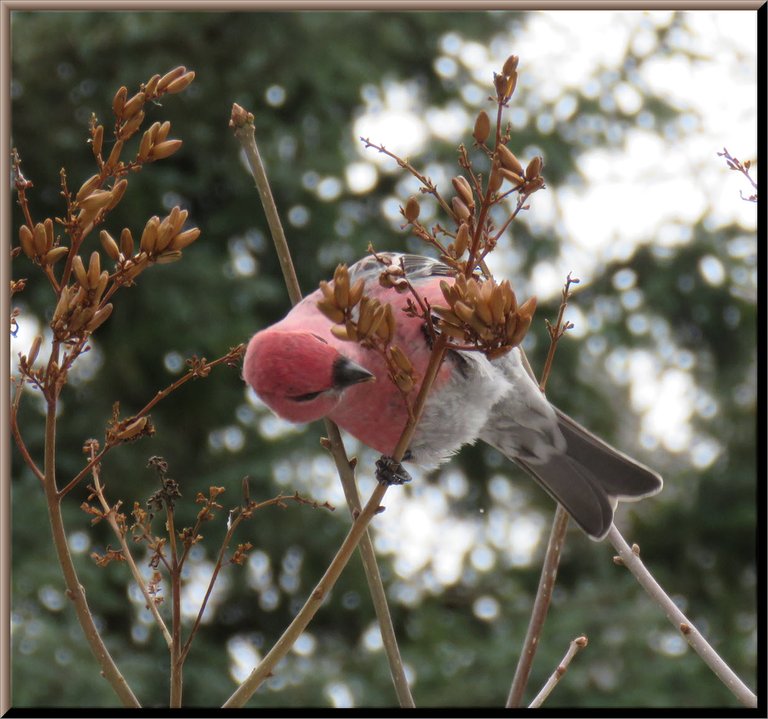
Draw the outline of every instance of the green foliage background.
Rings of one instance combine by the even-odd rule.
[[[430,103],[456,98],[462,79],[441,79],[432,65],[447,31],[486,44],[503,30],[528,22],[525,13],[359,13],[14,12],[12,16],[12,143],[20,150],[36,217],[62,214],[57,173],[64,165],[74,188],[94,171],[85,138],[91,111],[109,126],[112,93],[183,63],[198,75],[188,92],[169,98],[146,119],[170,119],[183,151],[132,178],[127,196],[108,223],[113,231],[129,225],[137,235],[147,218],[181,202],[204,233],[177,264],[152,268],[133,289],[120,292],[113,316],[96,337],[102,362],[95,375],[64,392],[59,441],[59,476],[72,477],[83,464],[83,439],[100,436],[116,399],[127,417],[178,375],[168,357],[218,356],[286,313],[288,301],[255,190],[227,125],[232,101],[256,112],[257,135],[279,209],[303,206],[310,212],[303,227],[285,223],[302,287],[309,291],[339,263],[362,255],[368,243],[387,250],[414,247],[380,212],[381,200],[394,192],[399,175],[383,174],[372,192],[323,203],[302,179],[308,171],[342,178],[345,164],[357,158],[351,124],[361,108],[361,87],[384,79],[413,80]],[[739,388],[754,392],[755,300],[728,281],[717,287],[704,282],[694,269],[706,254],[720,258],[730,279],[751,262],[724,249],[743,230],[733,225],[710,230],[703,218],[693,228],[692,239],[663,256],[644,246],[579,293],[577,301],[585,312],[617,294],[611,278],[622,267],[632,267],[656,317],[664,317],[679,344],[701,359],[693,369],[696,381],[717,399],[718,412],[697,422],[725,446],[718,460],[700,471],[676,455],[628,445],[628,394],[583,355],[584,342],[563,342],[548,392],[561,408],[665,474],[666,493],[622,516],[629,538],[639,541],[647,564],[740,675],[752,686],[756,675],[755,480],[754,401],[739,401]],[[574,637],[585,632],[591,642],[547,703],[550,707],[733,706],[735,700],[691,651],[670,648],[672,629],[627,573],[611,563],[611,549],[572,530],[562,563],[556,596],[531,678],[531,692],[542,684]],[[274,463],[282,457],[295,461],[319,454],[317,425],[270,442],[260,435],[237,371],[222,369],[172,395],[152,413],[157,436],[113,452],[103,466],[110,497],[129,507],[157,489],[146,458],[165,456],[187,499],[179,511],[192,522],[195,493],[215,484],[227,487],[226,500],[237,504],[241,477],[249,475],[254,496],[268,498],[286,489],[275,482]],[[415,673],[414,694],[418,706],[500,706],[505,701],[538,579],[538,562],[522,567],[495,566],[411,604],[392,598],[392,610],[405,661]],[[12,461],[13,527],[13,706],[115,706],[116,698],[99,674],[63,592],[63,582],[54,559],[41,488],[15,452]],[[291,619],[347,532],[348,514],[292,507],[286,511],[266,510],[245,528],[238,541],[250,541],[270,558],[276,574],[296,574],[299,581],[276,583],[277,607],[268,609],[245,579],[245,569],[228,567],[226,592],[198,637],[185,671],[185,705],[217,706],[235,689],[226,642],[240,635],[265,652]],[[385,654],[368,650],[361,637],[374,620],[361,568],[356,558],[311,626],[314,650],[290,656],[248,706],[328,706],[341,682],[359,707],[395,705]],[[167,703],[168,658],[155,628],[145,638],[124,565],[98,569],[87,555],[116,542],[77,507],[87,494],[82,486],[65,506],[74,544],[88,547],[75,558],[89,598],[118,664],[146,707]],[[490,474],[508,474],[532,506],[549,513],[552,504],[528,479],[481,448],[466,448],[454,462],[472,478],[470,491],[450,508],[459,518],[495,504],[486,487]],[[580,149],[557,132],[544,136],[530,123],[512,139],[514,149],[534,143],[542,149],[549,186],[575,181]],[[513,237],[522,260],[519,277],[557,250],[558,237],[521,225]],[[19,302],[26,317],[51,317],[48,284],[21,258],[12,273],[31,279]],[[653,347],[648,338],[628,332],[626,310],[600,329],[609,346]],[[42,416],[34,397],[26,397],[21,419],[32,456],[42,456]],[[413,163],[453,163],[456,147],[436,139]],[[575,116],[607,115],[621,129],[632,127],[635,119],[605,111],[584,93]],[[236,425],[246,437],[234,452],[211,447],[210,433]],[[660,127],[679,112],[657,95],[643,100]],[[495,621],[482,621],[472,610],[476,598],[491,595],[501,606]],[[203,559],[214,557],[226,521],[224,513],[207,530]],[[542,325],[529,352],[540,368],[546,343]],[[285,103],[270,108],[264,94],[274,84],[285,89]],[[381,560],[385,585],[398,581],[390,555]],[[244,257],[257,264],[254,277],[235,270]],[[540,306],[538,318],[555,316],[556,304]],[[658,54],[673,52],[660,29]],[[640,62],[628,49],[625,67]],[[600,145],[622,141],[598,135]]]

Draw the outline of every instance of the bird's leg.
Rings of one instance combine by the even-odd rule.
[[[375,475],[378,482],[387,486],[404,484],[412,479],[408,472],[404,469],[400,462],[396,462],[392,457],[383,455],[376,461],[376,470]]]

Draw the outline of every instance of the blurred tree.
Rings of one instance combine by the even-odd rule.
[[[383,250],[417,246],[400,232],[387,204],[412,191],[402,176],[378,168],[368,191],[345,184],[345,171],[360,158],[353,128],[368,106],[382,103],[388,87],[406,84],[416,92],[415,113],[433,132],[410,160],[450,178],[457,143],[441,125],[459,105],[469,123],[483,103],[491,77],[476,78],[465,56],[482,52],[501,63],[530,19],[519,13],[327,13],[16,12],[12,13],[12,140],[22,157],[35,215],[62,215],[57,172],[64,165],[74,187],[94,172],[85,139],[92,111],[108,126],[112,92],[183,63],[198,74],[190,90],[157,108],[185,144],[174,159],[140,173],[108,227],[139,230],[145,219],[181,203],[204,235],[178,264],[154,268],[122,296],[65,397],[58,445],[61,477],[73,476],[83,465],[82,440],[100,435],[116,399],[128,416],[182,372],[186,356],[217,357],[282,315],[289,306],[261,208],[226,126],[232,101],[255,112],[260,146],[305,291],[372,244]],[[755,355],[754,236],[736,223],[717,226],[700,214],[686,239],[667,247],[646,242],[622,259],[608,260],[574,300],[588,329],[579,341],[562,342],[548,390],[557,403],[599,434],[660,469],[668,481],[663,497],[621,514],[661,583],[684,601],[691,617],[749,684],[755,677]],[[334,515],[304,507],[263,510],[241,533],[256,548],[246,568],[227,567],[185,669],[185,705],[217,706],[285,627],[343,538],[349,522],[329,462],[317,444],[318,428],[287,429],[246,394],[236,371],[220,370],[181,389],[151,412],[158,435],[110,454],[103,471],[111,498],[143,502],[156,488],[156,476],[145,467],[149,455],[165,456],[182,487],[181,521],[192,523],[195,493],[213,485],[226,485],[225,504],[237,505],[241,477],[250,475],[252,495],[265,498],[294,489],[340,505]],[[429,559],[407,572],[409,548],[381,533],[382,571],[418,706],[499,706],[506,696],[535,590],[542,547],[535,543],[553,510],[545,494],[487,449],[475,446],[456,458],[451,481],[438,484],[448,506],[440,525],[474,532],[452,580],[442,580]],[[530,682],[540,687],[576,634],[587,633],[591,643],[548,702],[548,706],[732,706],[733,697],[685,646],[629,576],[610,563],[610,550],[573,532],[563,558],[555,600]],[[116,699],[106,683],[94,683],[95,666],[62,590],[37,482],[15,452],[13,459],[13,702],[15,706],[114,706]],[[637,82],[637,70],[650,58],[687,57],[685,16],[675,14],[650,27],[652,52],[631,44],[595,72],[600,92],[587,85],[572,91],[568,113],[537,87],[522,83],[515,100],[529,114],[513,117],[513,148],[543,154],[550,187],[586,185],[581,159],[594,147],[620,148],[633,129],[649,129],[673,140],[682,112],[672,101]],[[250,702],[254,706],[392,705],[395,700],[359,562],[350,565],[301,644]],[[82,486],[65,506],[71,543],[91,604],[118,664],[147,707],[167,703],[167,664],[163,642],[129,585],[124,566],[96,567],[88,555],[115,541],[102,524],[92,528],[78,506],[88,491]],[[638,420],[632,419],[627,365],[638,349],[666,361],[672,352],[696,392],[691,441],[676,453],[638,442]],[[536,202],[530,218],[515,228],[510,275],[524,288],[537,265],[555,261],[560,247],[556,223],[536,221]],[[31,280],[20,298],[22,331],[47,320],[52,310],[46,284],[20,259],[12,271]],[[208,530],[190,571],[205,583],[224,525],[223,515]],[[35,396],[26,396],[21,419],[31,454],[41,457],[42,421]],[[643,112],[629,112],[601,100],[629,83],[643,93]],[[511,513],[530,526],[532,551],[515,560]],[[534,367],[540,367],[547,346],[541,321],[528,346]],[[435,487],[422,481],[398,507],[413,503]],[[556,295],[540,305],[540,317],[555,316]],[[521,74],[541,59],[522,56]],[[352,443],[366,474],[368,454]]]

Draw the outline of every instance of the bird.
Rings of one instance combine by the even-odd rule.
[[[525,369],[519,346],[498,356],[464,349],[449,349],[437,373],[404,460],[429,469],[444,463],[463,446],[480,440],[493,447],[532,476],[591,539],[602,540],[610,530],[618,500],[635,501],[656,494],[664,487],[661,475],[609,445],[552,405]],[[295,424],[327,418],[386,458],[392,454],[410,415],[404,395],[392,381],[385,356],[361,343],[343,339],[335,322],[318,308],[325,295],[319,288],[295,305],[283,319],[255,333],[249,340],[243,362],[243,379],[276,415]],[[427,307],[445,304],[440,282],[456,282],[456,271],[440,260],[419,255],[392,252],[368,255],[348,267],[349,285],[362,284],[364,294],[390,305],[396,321],[392,341],[406,354],[418,377],[423,377],[431,355],[432,341],[424,316],[406,310],[410,295],[380,281],[383,265],[402,268],[405,277]]]

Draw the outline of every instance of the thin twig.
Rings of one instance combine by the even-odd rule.
[[[182,707],[183,675],[182,671],[183,665],[181,658],[181,573],[177,548],[173,506],[167,501],[166,506],[167,528],[171,552],[171,571],[170,575],[172,596],[172,641],[170,655],[170,698],[169,705],[172,709]]]
[[[173,392],[192,379],[200,377],[200,369],[192,367],[187,373],[164,389],[157,392],[153,398],[137,413],[132,418],[137,419],[148,414],[155,405]],[[72,480],[59,491],[59,496],[62,498],[78,485],[82,480],[91,471],[93,466],[102,460],[105,455],[113,448],[123,443],[120,442],[107,443],[100,453],[88,462]],[[206,361],[204,366],[206,371],[223,363],[232,364],[235,358],[241,354],[243,346],[241,345],[231,349],[224,355],[210,362]]]
[[[557,504],[538,588],[521,654],[516,668],[506,706],[509,708],[521,706],[523,696],[550,603],[558,566],[568,524],[569,515],[560,504]],[[570,324],[564,321],[564,314],[570,294],[570,285],[580,280],[571,278],[569,272],[562,294],[562,298],[555,327],[548,325],[550,336],[550,345],[546,362],[539,385],[543,394],[545,390],[557,345]],[[535,380],[535,376],[522,347],[520,351],[523,365],[530,377]]]
[[[575,656],[582,648],[586,647],[588,642],[586,636],[581,636],[572,640],[565,655],[538,694],[527,707],[530,708],[539,708],[551,693],[562,677],[566,672],[571,662]]]
[[[55,469],[55,451],[57,400],[54,396],[48,400],[45,428],[45,442],[44,485],[54,545],[67,588],[67,596],[73,601],[77,617],[87,641],[101,668],[101,673],[110,684],[125,706],[139,709],[141,705],[123,676],[120,672],[106,647],[95,624],[70,553],[61,508],[61,498],[56,488]],[[55,342],[51,355],[59,353]]]
[[[562,299],[560,304],[556,323],[553,328],[547,320],[547,327],[550,337],[550,344],[541,380],[539,386],[542,392],[544,392],[550,374],[555,353],[560,340],[568,329],[569,330],[574,326],[568,322],[564,322],[564,314],[571,296],[570,285],[577,284],[581,281],[576,278],[572,278],[569,271],[562,293]]]
[[[532,612],[522,650],[513,679],[505,708],[519,708],[522,704],[522,698],[530,673],[534,657],[539,644],[542,628],[548,611],[555,582],[561,553],[569,518],[568,514],[559,503],[556,510]]]
[[[389,664],[394,687],[401,708],[414,708],[415,704],[410,690],[396,636],[372,541],[367,529],[361,539],[359,547],[365,574],[382,637],[382,641]],[[353,467],[346,454],[338,427],[332,421],[325,419],[325,429],[329,439],[329,450],[334,460],[341,479],[345,497],[353,517],[357,516],[361,510],[361,502],[355,479]]]
[[[18,414],[21,396],[23,391],[24,382],[24,378],[20,377],[17,382],[13,400],[11,404],[10,413],[10,421],[11,433],[22,456],[25,462],[39,480],[44,483],[44,473],[37,465],[31,456],[21,434],[18,424]]]
[[[639,558],[639,550],[631,548],[616,527],[612,524],[607,537],[619,554],[620,561],[632,573],[643,588],[660,607],[670,622],[715,674],[733,693],[741,704],[753,708],[757,707],[757,697],[723,660],[656,581]]]
[[[247,112],[240,116],[241,124],[237,125],[236,111],[233,107],[233,122],[235,134],[245,153],[265,210],[290,299],[294,306],[303,298],[287,242],[274,201],[264,167],[255,140],[255,128],[251,117]],[[383,643],[388,660],[395,690],[400,706],[411,708],[415,706],[407,680],[373,546],[368,531],[363,531],[359,546],[368,585],[382,636]],[[354,475],[337,426],[326,418],[325,427],[330,443],[330,450],[336,464],[347,502],[353,518],[361,515],[361,503]]]
[[[120,527],[115,517],[115,512],[106,500],[103,487],[100,480],[100,466],[97,462],[92,468],[92,476],[94,483],[94,490],[104,512],[104,516],[119,541],[124,559],[128,565],[133,577],[144,597],[146,604],[162,633],[168,647],[171,647],[172,639],[167,627],[157,607],[155,600],[149,593],[143,578],[134,560],[124,532]],[[95,457],[95,449],[92,444],[91,458]]]
[[[243,706],[266,678],[270,676],[277,663],[285,656],[317,612],[328,593],[332,589],[365,533],[368,525],[374,516],[381,511],[381,502],[388,488],[386,484],[380,483],[374,489],[366,505],[355,519],[345,539],[322,577],[300,611],[268,653],[240,686],[224,704],[223,708],[238,708]],[[442,362],[447,340],[441,334],[434,349],[417,399],[413,418],[408,422],[393,454],[393,459],[397,462],[401,461],[404,453],[410,442],[422,411],[428,391]]]

